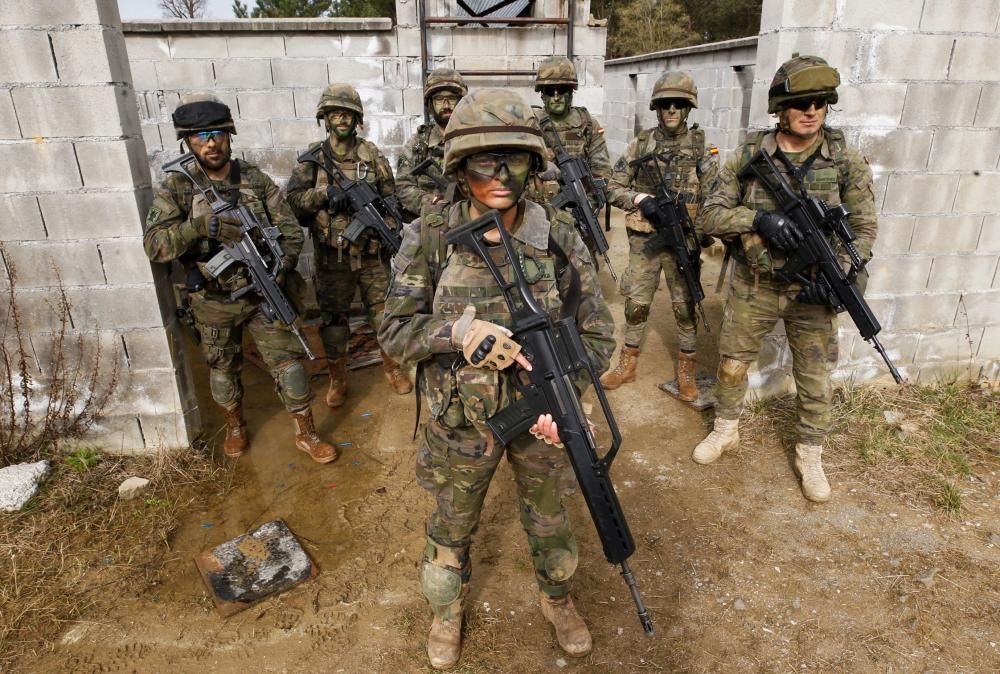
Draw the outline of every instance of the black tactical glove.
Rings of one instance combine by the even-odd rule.
[[[796,224],[784,214],[779,212],[757,211],[753,223],[752,230],[757,232],[769,242],[782,250],[793,250],[799,242],[803,240],[804,236]]]
[[[207,236],[219,241],[224,245],[231,246],[238,242],[242,237],[242,230],[239,219],[234,215],[226,213],[209,216],[207,222]]]
[[[283,285],[288,272],[296,268],[296,260],[294,260],[289,256],[283,256],[281,259],[277,272],[275,276],[275,280],[278,285]]]
[[[654,198],[652,197],[648,197],[639,202],[638,206],[641,213],[647,220],[652,221],[658,216],[659,211]]]
[[[335,210],[347,199],[346,191],[332,185],[327,187],[327,196],[330,210]]]
[[[806,304],[819,305],[831,307],[834,305],[834,297],[825,284],[819,281],[813,281],[803,284],[802,288],[796,296],[795,301]]]

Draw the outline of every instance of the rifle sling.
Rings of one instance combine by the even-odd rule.
[[[783,163],[788,170],[790,174],[794,179],[799,190],[804,195],[806,191],[804,180],[816,159],[820,156],[822,147],[822,142],[813,153],[797,168],[780,148],[776,147],[773,156]]]
[[[571,264],[569,259],[565,252],[552,237],[550,233],[548,241],[548,246],[564,268],[569,270],[571,275],[569,288],[561,309],[561,318],[575,317],[578,311],[581,300],[581,282],[579,273],[575,267]]]

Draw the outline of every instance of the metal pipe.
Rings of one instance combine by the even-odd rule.
[[[567,57],[572,61],[574,54],[574,32],[575,16],[576,0],[568,0],[567,38]]]
[[[569,24],[569,19],[565,18],[504,17],[476,17],[472,16],[452,17],[434,16],[436,17],[427,17],[423,20],[428,24],[459,24],[463,23],[474,24],[485,23],[519,25],[565,25]]]
[[[415,0],[417,12],[417,17],[420,30],[421,70],[421,91],[423,91],[428,73],[429,60],[428,59],[428,50],[427,27],[424,9],[424,0]],[[425,123],[429,122],[429,113],[425,104],[423,114]]]
[[[464,76],[469,76],[473,77],[478,76],[510,76],[514,77],[521,76],[534,76],[537,72],[534,70],[459,70],[459,73]]]

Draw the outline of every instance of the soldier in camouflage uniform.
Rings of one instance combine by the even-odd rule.
[[[441,162],[443,158],[443,140],[444,130],[456,105],[468,91],[463,79],[457,71],[447,68],[437,68],[429,74],[424,86],[424,101],[434,120],[433,124],[422,124],[405,145],[397,161],[397,197],[409,216],[408,221],[422,214],[424,208],[433,208],[440,213],[451,199],[448,194],[443,194],[433,180],[425,175],[412,175],[412,169],[429,157],[435,158],[436,167],[430,168],[441,176]]]
[[[697,106],[697,88],[692,78],[685,72],[666,72],[655,82],[649,106],[657,114],[658,126],[639,133],[616,163],[609,188],[610,202],[627,212],[626,221],[630,252],[629,265],[620,282],[620,290],[626,299],[624,343],[617,366],[601,378],[604,389],[615,389],[626,383],[635,381],[638,356],[652,301],[659,284],[661,270],[667,281],[677,328],[679,348],[677,375],[680,400],[691,402],[699,398],[695,379],[696,345],[696,318],[691,296],[678,270],[675,254],[667,249],[650,255],[644,248],[655,230],[641,212],[641,202],[651,196],[658,188],[656,170],[647,165],[648,171],[629,165],[631,161],[651,153],[657,154],[661,173],[672,181],[670,188],[684,195],[687,208],[697,231],[699,206],[718,175],[717,148],[706,144],[704,132],[695,125],[688,126],[687,119],[691,109]]]
[[[328,360],[330,382],[325,401],[332,408],[340,407],[345,401],[347,389],[346,369],[350,334],[349,321],[350,307],[358,286],[370,325],[377,331],[382,321],[384,299],[389,281],[388,259],[382,252],[380,239],[374,235],[353,244],[341,235],[353,219],[349,205],[329,182],[327,173],[313,163],[303,162],[296,167],[287,184],[288,201],[302,225],[310,230],[314,246],[314,283],[323,323],[320,333]],[[363,106],[357,91],[350,84],[336,83],[328,86],[322,93],[316,109],[316,118],[323,121],[329,135],[326,141],[310,144],[309,151],[322,144],[325,156],[351,180],[370,182],[383,197],[391,197],[396,189],[390,165],[375,144],[357,136],[357,127],[363,124]],[[410,392],[413,386],[398,364],[382,352],[384,375],[391,388],[400,396]]]
[[[820,57],[795,55],[776,72],[769,93],[769,112],[778,116],[775,129],[750,134],[721,169],[718,185],[705,202],[703,223],[707,233],[725,239],[736,259],[723,319],[720,341],[716,417],[713,431],[694,449],[693,460],[704,465],[716,460],[723,452],[739,445],[738,422],[748,384],[747,370],[756,359],[763,339],[782,318],[793,358],[793,374],[797,391],[798,423],[795,468],[801,479],[803,495],[814,502],[828,501],[831,492],[821,464],[822,444],[831,427],[832,371],[838,361],[837,316],[822,285],[815,283],[780,284],[771,273],[783,265],[786,250],[794,249],[803,236],[795,224],[778,210],[772,197],[756,179],[739,180],[738,173],[758,149],[768,153],[793,187],[800,186],[832,207],[842,203],[850,212],[849,221],[858,238],[855,242],[862,257],[869,257],[877,232],[872,173],[864,156],[846,143],[843,132],[825,125],[828,105],[838,101],[839,73]],[[848,256],[840,252],[846,269]]]
[[[553,56],[539,64],[533,89],[541,95],[543,107],[533,106],[533,111],[542,129],[547,147],[553,150],[556,146],[556,136],[569,156],[586,160],[595,179],[607,179],[611,177],[612,169],[603,129],[587,108],[572,105],[573,93],[578,87],[578,79],[575,67],[571,60],[564,56]],[[558,176],[545,176],[549,178],[540,182],[541,195],[537,187],[529,192],[529,197],[541,203],[545,203],[559,192]],[[596,265],[598,258],[595,242],[587,238],[585,242]]]
[[[528,104],[506,89],[484,89],[468,95],[457,105],[445,135],[445,171],[469,198],[451,206],[445,214],[430,214],[405,226],[402,248],[393,260],[394,276],[379,337],[387,352],[407,363],[419,363],[430,411],[417,453],[417,481],[434,496],[437,505],[427,524],[427,543],[420,569],[420,587],[433,609],[434,619],[428,639],[428,655],[434,668],[448,668],[459,659],[463,602],[471,573],[469,548],[480,517],[487,489],[505,452],[511,465],[519,496],[522,525],[528,535],[543,614],[555,628],[558,643],[568,654],[583,655],[591,649],[590,633],[569,596],[571,578],[577,566],[577,547],[562,500],[560,480],[568,464],[564,451],[551,444],[559,440],[550,415],[542,415],[531,431],[535,437],[522,438],[499,448],[484,421],[514,401],[514,367],[499,369],[471,365],[471,355],[490,335],[499,342],[493,352],[504,353],[500,345],[517,350],[508,328],[512,320],[501,291],[484,262],[472,251],[446,246],[445,234],[495,207],[511,236],[532,291],[538,302],[556,318],[573,293],[573,277],[579,275],[579,300],[575,315],[582,339],[596,371],[604,371],[614,346],[612,318],[601,294],[595,269],[570,215],[524,199],[526,180],[543,165],[545,148]],[[510,264],[498,246],[495,258],[501,270]],[[517,364],[522,367],[528,362],[518,353]],[[514,363],[508,358],[500,367]]]
[[[144,246],[150,261],[164,263],[179,261],[185,269],[192,313],[202,340],[201,347],[210,370],[211,397],[223,408],[226,430],[224,453],[236,459],[250,446],[242,410],[243,390],[239,376],[242,365],[242,335],[244,327],[251,333],[276,383],[277,392],[296,425],[296,447],[309,453],[316,462],[326,463],[337,459],[336,449],[316,436],[310,405],[312,394],[302,359],[305,350],[287,326],[269,321],[259,308],[260,297],[252,293],[231,301],[230,293],[248,284],[246,268],[235,264],[217,279],[210,278],[204,266],[222,247],[239,241],[243,233],[234,215],[214,216],[206,200],[182,174],[172,173],[160,184],[146,218]],[[303,243],[302,233],[278,187],[254,163],[231,159],[230,136],[237,133],[229,108],[210,95],[185,97],[172,116],[178,140],[183,140],[195,156],[206,177],[223,194],[249,207],[264,224],[268,222],[280,229],[284,257],[279,281],[290,298],[301,300],[302,280],[294,268]]]

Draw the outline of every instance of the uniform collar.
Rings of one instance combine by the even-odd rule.
[[[658,124],[655,131],[659,140],[667,142],[675,141],[678,139],[684,138],[690,129],[686,121],[679,129],[676,134],[670,134],[664,129],[662,125]]]
[[[512,238],[540,250],[547,250],[551,225],[544,208],[534,202],[522,199],[523,208],[518,226],[510,234]],[[459,203],[460,208],[453,208],[450,213],[449,229],[457,227],[469,220],[469,201]]]
[[[778,147],[776,138],[777,134],[777,130],[772,130],[763,137],[760,147],[770,155],[774,154]],[[832,160],[832,156],[829,144],[829,135],[823,130],[821,130],[822,139],[819,149],[820,156],[828,160]]]
[[[435,122],[430,125],[430,129],[428,135],[428,145],[434,146],[443,144],[443,132],[439,125]]]

